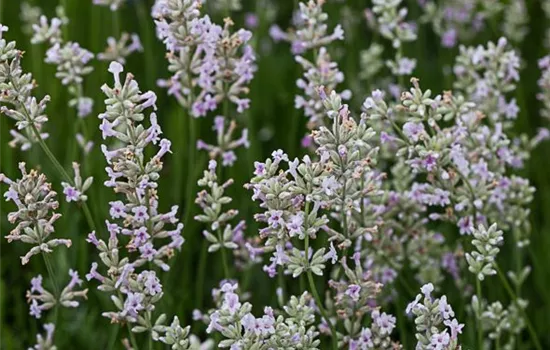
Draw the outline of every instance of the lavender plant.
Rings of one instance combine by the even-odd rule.
[[[106,272],[105,276],[98,272],[98,264],[94,262],[87,277],[88,280],[94,279],[100,282],[98,289],[111,295],[116,311],[107,311],[102,314],[115,322],[126,322],[133,325],[132,332],[138,333],[148,331],[152,338],[157,339],[165,316],[161,315],[154,321],[153,316],[155,305],[163,295],[161,282],[152,268],[154,264],[165,271],[170,270],[166,260],[172,257],[184,242],[181,232],[183,228],[177,217],[178,206],[173,206],[169,212],[161,213],[158,206],[157,182],[163,167],[162,159],[170,150],[170,140],[161,139],[162,130],[158,124],[156,114],[152,111],[148,118],[151,126],[145,127],[142,122],[146,119],[145,112],[147,108],[155,108],[156,95],[151,91],[140,93],[139,86],[129,72],[123,82],[119,77],[124,68],[119,62],[112,62],[108,68],[114,78],[114,86],[103,85],[102,90],[106,96],[106,111],[98,116],[101,121],[100,129],[104,139],[113,138],[117,140],[116,148],[109,149],[105,144],[101,147],[108,165],[106,169],[109,178],[104,185],[113,188],[116,193],[124,194],[124,202],[120,200],[110,202],[110,215],[113,222],[105,221],[109,236],[108,240],[98,239],[95,232],[90,233],[87,240],[97,248]],[[158,152],[150,159],[146,159],[146,147],[159,146]],[[123,241],[129,256],[123,256],[119,253],[119,246]],[[138,269],[147,264],[149,268],[138,272]],[[175,226],[168,230],[167,225]]]
[[[40,87],[22,61],[24,53],[4,37],[8,27],[0,26],[0,100],[3,126],[15,126],[10,144],[26,153],[2,149],[1,182],[7,184],[7,240],[27,243],[28,249],[16,245],[1,256],[7,265],[19,255],[25,270],[4,269],[1,286],[11,286],[13,274],[26,283],[21,289],[16,281],[1,304],[28,299],[28,312],[8,311],[6,348],[52,349],[70,347],[144,349],[411,349],[546,349],[544,306],[547,294],[539,288],[545,281],[543,236],[546,171],[531,160],[540,157],[537,147],[550,136],[548,129],[528,130],[550,116],[549,57],[538,52],[540,75],[536,97],[530,84],[531,46],[546,47],[535,41],[540,30],[530,24],[550,10],[525,1],[373,1],[365,11],[361,3],[340,1],[270,2],[155,0],[150,19],[143,1],[96,0],[57,8],[52,19],[45,16],[53,9],[21,3],[21,29],[34,44],[47,43],[46,61],[56,67],[43,69],[41,47],[31,46],[32,71],[43,81]],[[95,55],[69,39],[68,27],[81,29],[77,8],[93,9],[89,18],[96,30],[103,12],[92,5],[109,6],[112,29],[104,51]],[[168,62],[169,78],[156,80],[176,101],[158,98],[154,91],[142,91],[133,74],[123,72],[130,53],[144,51],[147,83],[153,85],[162,53]],[[102,86],[105,108],[96,121],[100,132],[87,131],[95,98],[93,86],[103,72],[106,61],[114,82]],[[271,40],[289,42],[293,59],[304,73],[296,80]],[[34,339],[9,333],[13,329],[35,330],[34,319],[45,320],[44,331]],[[59,84],[47,84],[52,71],[69,92],[68,104],[59,99]],[[100,165],[107,172],[101,187],[87,174]],[[81,45],[101,51],[101,43],[77,32]],[[75,141],[67,148],[60,142],[68,125],[74,127]],[[88,228],[71,217],[76,208],[82,209]],[[130,27],[135,11],[140,27],[120,31],[120,20]],[[78,272],[89,266],[85,279],[103,293],[88,289]],[[38,152],[45,154],[58,174],[50,174]],[[154,30],[165,49],[154,50],[152,40]],[[304,130],[303,149],[296,152],[297,135]],[[19,178],[14,173],[13,160],[21,158]],[[73,108],[80,119],[60,118]],[[83,159],[73,162],[76,147],[81,147]],[[290,96],[294,97],[294,110],[284,109]],[[350,98],[370,91],[362,103]],[[292,22],[285,32],[272,22],[283,23]],[[57,191],[63,191],[66,204],[57,201]],[[91,261],[88,256],[91,247],[99,255]],[[45,270],[34,255],[42,255]],[[184,246],[183,225],[189,243]],[[186,216],[178,214],[183,203]]]
[[[69,105],[76,108],[78,116],[82,118],[87,116],[92,112],[93,101],[91,98],[83,96],[83,78],[92,72],[93,68],[87,65],[94,56],[91,52],[83,48],[76,42],[65,42],[62,38],[62,26],[67,25],[69,19],[54,17],[49,21],[45,16],[41,16],[40,20],[40,24],[33,25],[34,34],[31,40],[32,44],[38,44],[46,42],[51,45],[46,52],[45,63],[54,64],[57,68],[56,77],[61,80],[62,84],[68,86],[68,90],[72,97],[69,101]]]
[[[292,51],[295,56],[296,62],[300,64],[304,71],[304,76],[296,81],[297,86],[303,91],[303,96],[298,94],[295,98],[295,108],[302,109],[304,114],[308,119],[307,128],[311,130],[324,124],[324,109],[322,100],[317,89],[322,89],[329,93],[344,81],[344,75],[339,69],[337,63],[332,61],[327,49],[328,45],[335,41],[344,40],[344,32],[341,25],[337,25],[330,34],[327,23],[328,15],[323,10],[324,0],[311,0],[307,2],[300,2],[298,11],[295,17],[294,24],[296,28],[290,29],[285,33],[275,24],[270,29],[270,35],[275,41],[284,40],[290,42]],[[351,98],[351,91],[345,90],[340,95],[346,100]],[[310,52],[313,59],[309,59],[304,56]],[[308,142],[308,135],[303,142]]]
[[[44,112],[46,105],[51,98],[47,95],[39,102],[32,94],[32,90],[36,87],[30,73],[24,73],[21,67],[22,52],[17,50],[15,41],[7,42],[3,35],[4,32],[8,31],[8,27],[4,26],[0,26],[0,90],[2,91],[0,103],[7,104],[13,107],[2,106],[0,111],[16,121],[16,130],[11,130],[10,133],[13,138],[9,145],[13,147],[20,145],[22,150],[28,150],[33,144],[49,137],[48,133],[41,132],[42,127],[48,119]]]

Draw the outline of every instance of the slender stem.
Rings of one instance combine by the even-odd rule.
[[[54,324],[58,323],[57,322],[59,309],[59,300],[61,296],[60,289],[58,284],[56,278],[49,256],[44,252],[42,252],[42,254],[50,280],[52,281],[54,292],[54,296],[56,301],[54,307]]]
[[[305,268],[310,288],[317,306],[322,316],[325,320],[329,327],[331,332],[331,337],[333,349],[338,349],[337,342],[337,334],[333,324],[331,322],[326,313],[324,309],[323,303],[317,291],[313,277],[310,269],[309,262],[309,235],[306,233],[304,243],[304,251],[306,264]],[[310,202],[306,200],[306,203],[304,211],[305,215],[304,214],[305,219],[304,232],[307,232],[308,228],[308,220],[310,208]]]
[[[331,332],[332,348],[334,349],[338,349],[336,331],[333,324],[332,324],[325,311],[323,305],[316,288],[311,271],[309,268],[306,272],[310,288],[316,303],[322,316],[325,320],[329,327]],[[306,238],[307,240],[307,235]]]
[[[115,38],[118,38],[120,35],[120,21],[118,11],[112,11],[112,16],[113,30]]]
[[[30,122],[31,127],[37,139],[39,144],[50,160],[53,164],[56,169],[61,175],[65,180],[71,184],[73,184],[73,180],[51,151],[42,138],[39,131],[34,123]]]
[[[483,329],[481,321],[481,316],[479,308],[476,314],[477,322],[478,326],[477,333],[477,339],[478,349],[483,349]],[[479,280],[476,275],[475,279],[476,281],[476,292],[477,298],[480,306],[481,308],[482,298],[481,287],[480,280]]]
[[[278,284],[281,291],[281,295],[282,303],[285,304],[286,292],[286,285],[284,275],[284,269],[281,267],[279,267],[279,270],[277,274],[278,280]]]
[[[50,160],[54,165],[56,169],[61,175],[69,184],[74,185],[74,181],[65,170],[63,166],[62,166],[41,137],[40,133],[35,124],[31,120],[30,124],[33,131],[37,139],[39,144]],[[82,206],[90,229],[95,232],[96,227],[90,212],[89,208],[86,203],[87,202],[82,202]],[[30,122],[30,118],[27,112],[27,116]],[[26,113],[26,107],[24,107],[25,111]]]
[[[121,327],[117,324],[115,328],[112,332],[108,343],[108,349],[115,349],[115,345],[117,337]]]
[[[197,275],[198,275],[196,283],[195,295],[197,296],[197,309],[201,309],[203,305],[203,296],[204,278],[206,267],[207,253],[208,255],[207,248],[208,242],[204,239],[201,247],[199,260],[198,267],[198,271]]]
[[[187,113],[189,120],[189,131],[188,160],[188,168],[187,177],[185,207],[186,211],[186,215],[184,223],[186,227],[188,221],[191,217],[191,208],[192,198],[194,193],[195,183],[195,151],[197,136],[197,132],[196,127],[197,122],[191,113]]]
[[[49,257],[46,253],[42,252],[42,254],[50,279],[52,282],[54,290],[54,292],[56,300],[60,297],[60,290],[57,281],[55,277],[54,271]]]
[[[130,342],[132,345],[133,350],[139,350],[139,347],[134,335],[131,329],[132,328],[130,324],[131,323],[126,323],[129,335]]]
[[[228,262],[226,253],[226,249],[223,244],[223,240],[222,233],[220,228],[218,228],[217,231],[218,241],[219,241],[221,245],[220,250],[221,250],[222,262],[224,273],[225,280],[230,278],[230,276]]]
[[[510,285],[505,276],[498,265],[494,263],[494,266],[500,279],[504,286],[509,296],[516,305],[516,306],[522,314],[523,317],[528,329],[531,338],[534,343],[535,348],[538,350],[542,350],[542,347],[540,343],[534,328],[524,308],[519,304],[518,299]]]
[[[396,312],[397,319],[397,323],[401,345],[402,345],[404,349],[408,349],[407,344],[408,343],[407,338],[407,331],[405,323],[403,319],[403,313],[401,312]],[[397,294],[396,304],[398,309],[399,310],[403,310],[401,300],[402,300],[399,294]]]

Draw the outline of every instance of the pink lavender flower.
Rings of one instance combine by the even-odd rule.
[[[151,92],[140,93],[138,84],[128,72],[123,82],[120,76],[124,68],[119,62],[112,62],[109,67],[114,79],[114,86],[103,85],[102,90],[107,96],[106,103],[106,111],[99,116],[106,139],[115,138],[118,144],[116,150],[109,150],[106,145],[101,145],[108,164],[107,173],[110,179],[104,183],[123,196],[124,200],[110,201],[110,215],[114,222],[105,221],[110,236],[107,242],[97,238],[94,232],[89,235],[88,241],[96,246],[109,273],[104,276],[98,273],[98,264],[94,263],[86,276],[87,280],[96,279],[102,284],[97,288],[108,293],[119,292],[111,297],[118,310],[103,313],[104,316],[113,320],[137,323],[137,327],[148,327],[141,315],[146,312],[149,318],[155,304],[162,296],[161,285],[154,271],[144,270],[138,274],[136,270],[145,264],[151,262],[166,271],[170,266],[164,261],[172,257],[175,249],[180,249],[185,240],[180,236],[184,225],[179,223],[177,217],[178,206],[173,206],[169,212],[163,213],[159,211],[157,190],[159,174],[163,167],[162,160],[170,150],[171,144],[169,140],[160,137],[162,131],[153,112],[149,116],[150,126],[145,125],[145,113],[148,108],[155,108],[156,95]],[[139,255],[131,259],[119,253],[119,239],[130,239],[125,246],[129,252],[137,251]],[[158,151],[149,159],[144,159],[145,149],[157,145]],[[126,126],[117,130],[118,125]]]
[[[47,253],[51,253],[54,247],[61,245],[71,246],[71,241],[67,239],[49,239],[50,236],[54,231],[53,223],[62,216],[54,212],[58,207],[59,203],[55,199],[57,193],[51,190],[51,184],[47,182],[45,175],[41,174],[34,170],[27,172],[25,168],[25,163],[20,163],[19,168],[23,177],[15,181],[9,179],[4,175],[0,173],[0,180],[10,186],[9,189],[4,195],[6,199],[14,202],[17,206],[17,210],[8,214],[8,222],[18,224],[6,237],[8,242],[19,241],[33,245],[26,255],[21,257],[22,264],[26,265],[32,256],[42,252]]]
[[[116,61],[122,64],[126,64],[126,58],[131,54],[135,52],[142,52],[143,48],[140,39],[138,35],[134,33],[130,35],[131,34],[126,33],[122,33],[120,38],[121,39],[117,40],[113,37],[109,37],[107,40],[107,46],[104,52],[97,55],[98,60],[105,61]]]

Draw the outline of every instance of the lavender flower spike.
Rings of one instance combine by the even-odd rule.
[[[45,332],[46,330],[46,335],[44,336],[41,334],[37,334],[36,338],[38,343],[31,348],[28,348],[28,350],[57,350],[57,347],[54,345],[53,340],[53,336],[55,328],[55,325],[52,323],[48,323],[43,325]]]
[[[89,189],[93,182],[93,177],[88,177],[84,182],[80,174],[80,166],[77,162],[73,162],[74,180],[74,186],[71,186],[71,184],[65,182],[61,182],[64,189],[64,193],[66,197],[67,203],[72,201],[77,202],[81,201],[84,202],[87,200],[87,196],[83,193]]]
[[[58,208],[59,204],[56,199],[56,192],[51,190],[51,184],[46,181],[45,175],[39,174],[36,170],[26,171],[25,163],[20,163],[19,168],[22,174],[22,178],[15,181],[11,180],[4,175],[0,173],[0,181],[9,185],[9,190],[4,194],[5,200],[13,201],[17,206],[17,210],[8,214],[8,221],[13,224],[17,224],[7,237],[9,243],[17,240],[34,245],[21,260],[22,264],[25,265],[33,255],[39,254],[41,252],[50,253],[55,246],[62,245],[71,246],[71,240],[67,239],[49,239],[49,237],[54,231],[53,223],[62,216],[54,211]]]
[[[12,148],[20,144],[21,150],[29,150],[33,144],[39,141],[38,136],[42,139],[46,139],[49,135],[46,133],[40,132],[44,124],[48,119],[44,112],[46,105],[51,98],[47,95],[39,101],[31,95],[36,85],[33,80],[32,74],[24,72],[21,66],[21,60],[23,53],[17,49],[15,41],[7,42],[3,37],[3,33],[9,28],[0,24],[0,103],[5,104],[5,106],[0,107],[0,113],[4,114],[16,121],[16,129],[9,132],[14,139],[9,143]]]
[[[147,270],[137,271],[146,264],[151,263],[166,271],[170,267],[165,261],[173,256],[175,249],[179,250],[184,242],[181,232],[183,228],[177,217],[178,206],[172,206],[170,211],[166,213],[160,212],[157,190],[159,174],[163,167],[162,159],[170,150],[170,140],[160,138],[162,132],[155,113],[151,111],[147,119],[145,114],[149,108],[155,109],[156,95],[150,91],[142,93],[132,74],[128,73],[122,82],[120,75],[125,67],[115,61],[110,64],[109,69],[114,79],[113,87],[103,84],[102,90],[107,97],[105,101],[106,111],[99,115],[103,139],[108,140],[114,139],[117,148],[110,149],[103,143],[102,149],[108,165],[106,169],[109,178],[104,185],[113,188],[116,193],[123,196],[120,200],[110,202],[110,213],[112,222],[106,219],[106,226],[110,236],[107,242],[97,237],[95,232],[90,233],[87,240],[97,248],[106,273],[102,275],[98,270],[98,263],[93,262],[90,272],[85,276],[89,280],[95,279],[101,283],[98,289],[112,294],[111,298],[117,310],[105,312],[102,314],[115,322],[123,321],[135,324],[131,331],[138,333],[149,331],[155,340],[159,337],[158,333],[164,330],[165,315],[160,315],[153,327],[144,317],[150,320],[156,304],[163,296],[162,286],[156,272]],[[150,159],[145,158],[145,148],[158,147],[157,153]],[[119,249],[123,246],[127,248],[128,256],[124,256]],[[139,253],[131,258],[129,253]],[[145,126],[145,121],[149,121],[149,126]]]

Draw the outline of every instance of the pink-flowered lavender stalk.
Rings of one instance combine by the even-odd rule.
[[[270,28],[270,35],[276,41],[283,40],[289,42],[296,61],[301,65],[304,71],[304,77],[297,80],[297,85],[303,92],[303,96],[298,94],[295,98],[295,108],[303,110],[304,114],[308,119],[308,129],[313,130],[325,124],[325,112],[322,99],[318,89],[322,89],[324,94],[329,94],[336,89],[338,85],[344,81],[344,74],[339,70],[337,62],[332,62],[326,46],[334,42],[344,39],[344,32],[341,25],[337,25],[331,33],[327,26],[328,15],[323,10],[324,0],[310,0],[306,2],[300,2],[294,21],[295,28],[284,33],[276,24]],[[343,99],[347,100],[351,98],[351,90],[344,90],[340,94]],[[310,136],[306,136],[304,145],[309,146],[311,142]],[[308,59],[305,55],[312,55],[313,59]]]
[[[160,211],[157,191],[159,174],[163,167],[162,159],[170,150],[170,141],[161,137],[162,132],[155,113],[146,114],[149,108],[155,109],[156,95],[151,91],[141,93],[138,84],[129,72],[123,81],[120,76],[124,68],[119,62],[112,62],[108,68],[114,78],[113,86],[103,85],[102,90],[106,96],[106,111],[98,116],[101,121],[100,129],[103,139],[116,139],[115,147],[101,146],[108,165],[106,169],[108,177],[105,185],[124,197],[119,200],[110,202],[110,215],[112,221],[106,220],[106,227],[110,237],[106,241],[97,237],[95,231],[89,234],[88,239],[99,251],[101,260],[105,268],[105,275],[100,274],[98,264],[94,262],[87,279],[94,279],[100,282],[98,289],[110,293],[117,310],[103,313],[104,316],[116,321],[122,321],[134,324],[133,332],[149,331],[154,339],[158,339],[158,332],[162,331],[162,314],[154,323],[152,318],[156,303],[163,296],[161,283],[151,266],[155,265],[166,271],[170,268],[166,260],[172,257],[184,242],[181,232],[183,228],[177,217],[178,206],[173,206],[169,212],[164,213]],[[158,147],[157,153],[150,159],[145,159],[145,148]],[[127,251],[124,257],[119,250],[123,244]],[[140,268],[148,265],[151,269],[138,272]]]
[[[3,67],[0,70],[0,102],[4,105],[0,108],[0,112],[16,121],[16,130],[9,130],[13,140],[8,144],[12,147],[20,146],[21,150],[27,150],[40,140],[48,138],[49,134],[41,131],[44,124],[49,119],[44,113],[47,103],[51,100],[47,94],[42,100],[38,101],[32,94],[36,85],[31,74],[23,71],[21,64],[22,52],[16,48],[15,40],[9,42],[3,37],[3,33],[8,31],[8,27],[4,26],[0,24],[0,65]]]
[[[448,0],[435,2],[431,0],[420,3],[425,15],[421,19],[422,22],[430,23],[435,33],[440,36],[441,44],[443,47],[450,48],[457,46],[458,43],[472,40],[484,30],[488,25],[492,21],[503,11],[506,16],[504,23],[504,31],[509,32],[508,28],[513,28],[509,23],[513,21],[521,21],[525,16],[520,16],[522,9],[519,4],[523,2],[522,0],[511,2],[508,9],[503,4],[497,1],[471,0]],[[514,27],[518,26],[515,31],[514,35],[520,35],[521,29],[521,22],[513,25]],[[510,18],[515,15],[515,19]]]
[[[27,294],[27,300],[30,305],[29,314],[35,318],[40,319],[44,311],[61,306],[74,308],[79,306],[78,298],[86,298],[87,290],[74,290],[83,283],[76,271],[69,270],[70,280],[68,284],[63,290],[59,290],[56,280],[55,271],[49,256],[57,246],[64,245],[69,248],[72,243],[69,239],[50,238],[54,231],[54,223],[62,216],[55,212],[59,205],[56,199],[56,192],[51,190],[51,184],[47,180],[44,174],[40,174],[35,170],[27,171],[24,163],[20,163],[19,167],[22,175],[21,179],[11,180],[4,175],[0,173],[0,181],[9,185],[9,189],[5,192],[4,196],[7,200],[11,201],[17,206],[17,210],[8,214],[8,221],[16,226],[6,237],[9,244],[13,241],[20,241],[27,244],[31,244],[32,248],[21,258],[22,265],[26,265],[34,255],[42,254],[49,276],[54,288],[53,292],[46,290],[42,285],[43,277],[39,275],[31,280],[31,287]]]
[[[32,44],[38,44],[47,42],[50,46],[46,52],[45,62],[57,66],[56,77],[61,80],[62,84],[68,86],[68,90],[72,97],[69,101],[69,106],[76,108],[78,117],[83,118],[87,116],[92,112],[93,102],[91,98],[83,96],[83,78],[92,72],[93,68],[87,65],[94,56],[91,52],[83,48],[77,42],[65,42],[62,37],[62,27],[67,25],[68,21],[55,17],[49,21],[45,16],[41,16],[39,24],[33,25],[34,34],[31,40]]]
[[[116,61],[122,64],[126,64],[126,57],[135,52],[143,52],[143,47],[140,40],[139,36],[135,33],[131,34],[126,33],[122,33],[118,40],[113,37],[109,37],[107,40],[107,46],[103,53],[99,53],[97,56],[97,60],[110,62],[112,61]]]
[[[216,120],[215,129],[225,129],[228,122],[233,123],[231,106],[235,107],[237,115],[249,109],[250,101],[246,96],[249,91],[248,86],[256,69],[254,52],[249,43],[252,36],[252,32],[242,29],[232,33],[231,28],[234,24],[231,19],[225,18],[223,27],[212,22],[209,16],[200,16],[200,1],[190,0],[183,1],[173,0],[158,0],[155,4],[152,14],[155,19],[158,37],[166,45],[169,69],[173,74],[170,79],[158,81],[159,85],[168,89],[168,94],[176,97],[179,103],[195,117],[203,117],[212,112],[223,113]],[[208,147],[203,141],[199,140],[197,147],[216,151],[210,155],[223,158],[222,165],[231,166],[236,158],[233,149],[240,145],[248,146],[248,141],[240,142],[218,137],[218,145]],[[242,135],[248,135],[245,128]],[[230,130],[236,127],[231,123]],[[223,127],[219,126],[223,120]]]

